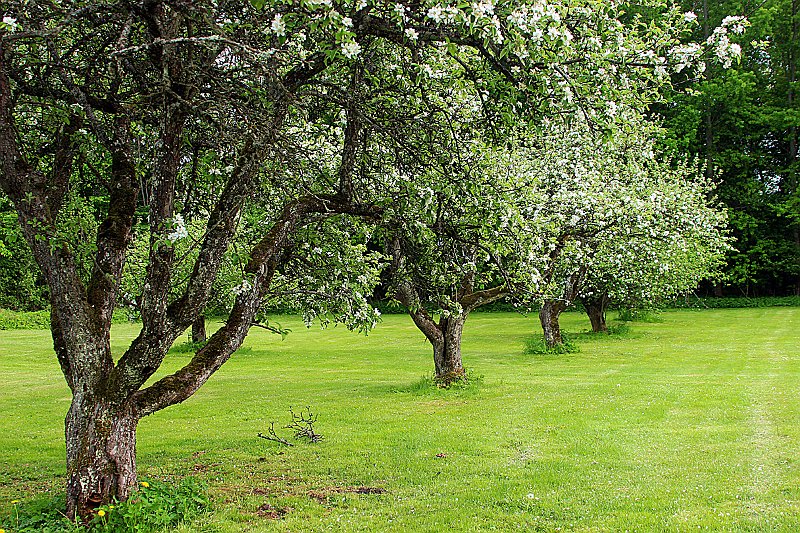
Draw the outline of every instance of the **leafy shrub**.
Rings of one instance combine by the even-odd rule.
[[[173,353],[182,353],[180,354],[189,353],[195,353],[207,344],[207,341],[195,342],[187,341],[182,342],[174,344],[169,351]]]
[[[709,308],[752,308],[775,307],[800,307],[800,297],[796,296],[786,296],[784,297],[758,297],[754,298],[744,297],[702,297],[704,298],[693,297],[688,299],[684,298],[677,298],[667,303],[667,307],[676,308],[696,308],[700,309]]]
[[[608,326],[608,331],[606,332],[608,335],[621,336],[627,336],[631,332],[631,328],[628,324],[623,322],[624,323],[615,324]]]
[[[127,501],[99,507],[93,519],[87,524],[69,521],[64,513],[66,498],[62,495],[46,500],[34,500],[24,505],[14,504],[10,516],[2,521],[2,527],[15,533],[92,533],[96,532],[123,533],[131,532],[144,533],[171,530],[183,522],[189,522],[210,508],[210,502],[205,485],[194,478],[187,478],[176,484],[153,481],[149,482],[142,482],[140,488]]]
[[[0,309],[0,330],[33,329],[49,329],[50,325],[50,311],[19,312],[2,309]]]
[[[66,506],[64,494],[47,499],[39,498],[23,504],[13,501],[10,515],[2,519],[2,526],[15,533],[83,533],[87,529],[66,518],[64,511]]]
[[[524,354],[537,355],[556,355],[561,354],[576,353],[580,351],[580,347],[575,342],[570,335],[562,332],[562,336],[563,344],[559,344],[551,347],[547,345],[543,336],[534,336],[527,339],[523,350]]]
[[[433,373],[424,375],[417,381],[406,387],[392,389],[392,392],[410,393],[420,395],[425,395],[438,394],[444,392],[449,393],[453,392],[457,395],[470,394],[477,393],[484,381],[484,376],[475,373],[474,371],[467,369],[464,376],[460,379],[451,381],[446,385],[437,380]]]
[[[168,528],[173,528],[182,522],[190,521],[209,508],[210,504],[205,484],[189,476],[176,485],[157,481],[142,482],[139,491],[132,495],[127,501],[98,508],[96,515],[90,524],[90,531],[107,532],[142,532],[161,531]]]
[[[610,337],[622,339],[628,338],[632,336],[632,331],[630,325],[626,322],[618,322],[614,324],[608,324],[607,331],[595,332],[588,330],[575,335],[575,339],[582,342],[587,341],[593,341],[603,339]]]

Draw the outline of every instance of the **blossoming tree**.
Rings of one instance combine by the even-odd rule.
[[[692,164],[666,158],[656,151],[659,130],[640,121],[634,121],[610,138],[597,139],[579,127],[554,136],[536,155],[529,171],[538,177],[539,187],[548,193],[535,199],[534,220],[550,251],[540,294],[529,301],[541,301],[540,320],[548,346],[562,343],[558,316],[577,299],[582,299],[596,331],[603,329],[605,308],[610,298],[619,302],[657,300],[694,287],[719,266],[729,245],[725,233],[726,215],[712,203],[713,187]]]

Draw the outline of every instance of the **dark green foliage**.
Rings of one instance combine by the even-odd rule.
[[[14,503],[9,516],[2,517],[2,526],[15,533],[81,533],[87,530],[76,523],[69,521],[64,514],[65,500],[63,494],[52,498],[39,498],[23,503]]]
[[[0,193],[0,308],[22,311],[31,311],[44,309],[47,305],[48,291],[41,276],[40,271],[20,230],[16,214],[10,206],[7,200]]]
[[[101,507],[91,524],[91,531],[116,532],[153,532],[175,527],[180,523],[189,521],[210,508],[210,502],[205,484],[189,476],[177,484],[172,484],[155,481],[142,483],[139,491],[127,501],[115,505]],[[100,510],[104,512],[104,516],[100,516]]]
[[[754,308],[777,307],[800,307],[800,297],[796,296],[788,296],[786,297],[759,297],[755,298],[739,297],[699,298],[694,297],[688,300],[683,298],[668,302],[666,307],[671,308],[695,308],[699,309],[712,308]]]
[[[570,335],[562,332],[562,336],[563,344],[558,344],[551,347],[547,345],[543,337],[539,335],[534,336],[527,339],[523,350],[525,354],[534,355],[554,355],[574,353],[580,352],[580,348],[575,342]]]
[[[0,308],[0,330],[33,329],[49,329],[50,325],[50,315],[49,311],[43,311],[21,312],[13,311]]]
[[[742,41],[743,56],[741,63],[726,70],[710,64],[704,80],[691,82],[691,91],[672,94],[668,105],[658,110],[666,119],[672,137],[666,142],[675,152],[697,156],[707,167],[707,173],[719,182],[717,197],[729,210],[730,225],[735,247],[728,255],[725,283],[716,287],[717,295],[726,294],[765,295],[800,294],[800,191],[798,187],[798,127],[800,120],[797,103],[797,63],[800,56],[797,0],[766,0],[755,5],[739,0],[727,0],[719,2],[708,2],[708,21],[696,2],[682,2],[686,10],[695,9],[701,20],[693,39],[703,41],[705,27],[712,29],[727,15],[747,15],[752,24]]]
[[[178,353],[182,354],[195,353],[200,349],[207,344],[207,341],[199,342],[183,341],[185,342],[178,343],[174,345],[170,348],[170,353]]]
[[[98,508],[92,519],[87,525],[69,521],[64,514],[65,500],[63,495],[48,499],[39,499],[23,504],[15,504],[9,516],[3,517],[2,526],[6,529],[15,533],[81,533],[104,532],[123,533],[132,532],[143,533],[169,530],[181,523],[190,521],[210,508],[210,501],[205,484],[193,478],[188,477],[175,484],[156,481],[143,482],[139,490],[128,501]]]

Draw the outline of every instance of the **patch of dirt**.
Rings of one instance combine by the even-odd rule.
[[[269,519],[276,520],[283,518],[283,517],[294,509],[290,507],[276,507],[268,503],[264,503],[257,509],[256,514],[261,517]]]
[[[336,494],[348,493],[361,494],[383,494],[387,493],[386,489],[380,487],[358,486],[351,486],[349,487],[330,487],[315,491],[308,491],[308,496],[319,501],[321,503],[326,503],[329,496]]]

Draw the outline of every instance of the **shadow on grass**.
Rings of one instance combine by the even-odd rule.
[[[207,344],[204,342],[197,342],[186,341],[175,344],[170,348],[169,353],[174,355],[179,354],[194,354]],[[241,347],[233,353],[236,356],[248,356],[253,354],[253,348],[248,346],[244,347]]]
[[[458,397],[476,397],[484,386],[484,376],[475,374],[474,371],[467,370],[464,379],[450,383],[448,386],[443,386],[437,383],[433,374],[427,374],[423,376],[418,380],[410,384],[403,386],[390,386],[387,390],[391,393],[400,393],[423,397],[437,397],[441,398]]]
[[[641,333],[634,332],[627,322],[619,322],[608,326],[608,331],[602,332],[594,332],[589,330],[585,330],[579,333],[574,333],[569,336],[576,341],[581,342],[589,341],[589,342],[606,340],[610,339],[619,340],[623,340],[642,337]]]

